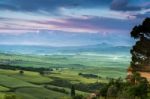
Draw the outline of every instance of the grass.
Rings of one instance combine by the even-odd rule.
[[[35,72],[24,71],[24,74],[22,75],[20,75],[18,70],[14,71],[15,70],[1,70],[0,68],[0,74],[4,75],[6,76],[7,74],[7,78],[10,77],[11,77],[18,80],[24,81],[30,83],[41,84],[48,83],[52,81],[51,77],[54,78],[52,77],[56,77],[67,80],[73,83],[94,83],[98,81],[101,82],[106,82],[108,81],[104,78],[106,77],[101,75],[103,74],[101,73],[97,75],[104,77],[100,79],[96,78],[86,78],[78,75],[78,73],[90,73],[95,74],[99,73],[97,72],[98,73],[94,72],[94,70],[96,71],[96,68],[86,68],[86,70],[84,69],[86,71],[83,71],[83,69],[75,68],[71,69],[73,68],[69,68],[67,69],[62,69],[53,71],[52,73],[47,76],[49,77],[45,76],[41,76],[39,73]],[[118,73],[115,74],[115,71],[113,75],[112,73],[112,77],[114,75],[120,74]],[[101,70],[100,68],[99,71],[103,71],[104,69]],[[98,72],[98,68],[97,70]],[[109,74],[111,74],[110,72]]]
[[[48,77],[42,76],[38,73],[25,71],[23,75],[18,74],[11,76],[13,77],[24,81],[29,82],[36,84],[39,84],[48,83],[52,81],[53,80]],[[32,74],[33,74],[33,75],[32,76]]]
[[[29,82],[36,84],[39,84],[48,83],[52,81],[53,80],[47,77],[37,76],[29,76],[25,74],[26,75],[21,76],[23,75],[15,75],[11,77],[13,77],[24,81]]]
[[[126,77],[126,69],[121,68],[109,67],[90,67],[86,68],[78,68],[70,70],[78,73],[86,73],[95,74],[101,77],[106,78],[106,77],[115,78],[122,77],[122,78]],[[69,69],[68,71],[70,71]]]
[[[43,87],[42,85],[46,85],[44,84],[47,83],[48,83],[53,80],[49,77],[56,77],[59,75],[53,75],[56,74],[61,71],[57,70],[59,71],[54,71],[55,73],[50,74],[47,76],[42,76],[38,73],[36,72],[24,71],[24,74],[22,75],[19,74],[19,70],[6,70],[0,69],[0,85],[3,85],[1,86],[0,87],[0,92],[7,91],[10,89],[16,88],[14,93],[19,97],[23,99],[40,99],[45,98],[45,96],[49,99],[60,99],[60,97],[67,97],[70,95],[65,94],[55,91],[49,90]],[[71,72],[73,73],[64,70],[64,74],[61,74],[61,76],[66,78],[66,79],[70,81],[74,81],[73,78],[79,83],[79,82],[83,82],[83,81],[87,83],[89,82],[89,83],[93,82],[91,78],[91,80],[83,77],[78,76],[78,73],[74,72]],[[81,91],[80,91],[75,91],[79,94],[83,94],[86,95],[89,94]],[[48,85],[49,87],[62,88],[64,87],[59,87],[51,85]],[[70,92],[70,89],[68,88],[63,88],[66,90],[69,92]],[[87,82],[85,81],[83,80],[87,80]],[[42,84],[40,85],[38,84]],[[6,87],[3,87],[4,86]]]
[[[47,56],[41,55],[26,55],[8,54],[2,54],[1,52],[0,57],[0,63],[2,63],[20,66],[29,67],[43,67],[50,68],[48,67],[54,68],[59,67],[63,67],[67,68],[66,70],[54,71],[54,74],[51,74],[50,76],[62,78],[69,80],[73,83],[79,83],[77,82],[88,83],[93,83],[97,81],[97,79],[89,79],[79,76],[78,77],[78,73],[82,73],[95,74],[103,78],[108,78],[106,77],[112,78],[116,78],[120,77],[125,78],[126,76],[126,70],[128,66],[129,61],[128,57],[113,58],[111,55],[111,57],[103,56],[82,55],[51,55]],[[52,80],[46,77],[42,77],[37,74],[26,75],[26,72],[24,77],[22,77],[19,75],[12,75],[16,78],[19,79],[33,83],[41,84],[42,83],[47,83],[51,81]],[[15,72],[9,71],[9,74],[15,74]],[[102,82],[106,80],[104,79],[100,79],[98,80]],[[4,73],[6,72],[0,71],[0,73]],[[34,77],[34,79],[29,79],[32,77]]]
[[[9,90],[9,88],[2,86],[0,86],[0,92],[10,91]]]
[[[24,74],[22,75],[20,75],[18,70],[14,71],[15,70],[4,70],[0,69],[0,86],[1,84],[0,88],[0,92],[4,92],[7,94],[15,94],[21,99],[42,99],[46,98],[51,99],[61,99],[58,97],[61,97],[66,96],[67,98],[67,95],[62,93],[50,90],[47,89],[43,87],[42,84],[52,81],[53,80],[48,77],[43,76],[39,75],[39,73],[34,72],[24,71]],[[15,88],[14,92],[5,92],[7,91],[10,89],[14,89]],[[4,99],[3,98],[4,95],[0,95],[1,98],[0,99]],[[31,84],[33,83],[37,83],[35,84]],[[39,84],[40,84],[42,85],[36,85]],[[31,81],[32,83],[30,83]],[[4,87],[5,86],[7,87]]]
[[[60,99],[63,97],[68,97],[69,95],[54,91],[44,88],[45,83],[50,83],[55,77],[69,81],[73,84],[77,83],[81,83],[85,84],[99,82],[107,82],[106,76],[107,77],[111,77],[115,78],[122,77],[124,78],[126,75],[126,69],[128,65],[128,61],[129,61],[127,58],[123,59],[113,60],[110,58],[102,56],[97,56],[77,55],[49,55],[51,56],[27,55],[7,54],[0,54],[0,64],[9,64],[18,66],[29,67],[39,67],[52,68],[57,69],[50,73],[49,75],[43,76],[36,72],[24,71],[23,75],[19,74],[19,70],[6,70],[0,69],[0,92],[5,92],[1,95],[0,93],[0,97],[3,97],[3,94],[6,93],[10,94],[13,93],[23,99],[42,99],[46,98],[51,99]],[[81,76],[77,75],[80,73],[94,74],[99,76],[103,78],[100,79],[96,78],[88,78]],[[58,88],[62,89],[63,88],[69,92],[70,92],[70,89],[68,88],[61,87],[55,86],[48,84],[49,87],[54,88]],[[89,94],[81,91],[75,91],[80,94],[88,95]],[[9,90],[13,90],[11,89],[15,89],[14,92],[6,92]]]
[[[104,70],[108,68],[103,68],[92,67],[88,68],[75,68],[63,69],[51,72],[53,73],[48,76],[51,77],[57,77],[59,78],[68,80],[73,83],[94,83],[98,81],[98,82],[105,83],[108,81],[107,78],[108,77],[116,78],[120,77],[124,78],[126,75],[114,70],[116,68],[110,68],[110,69],[106,71]],[[88,78],[81,76],[77,75],[80,73],[95,74],[101,77],[103,78]],[[123,70],[119,70],[122,71],[123,73]]]
[[[4,70],[0,69],[0,74],[9,76],[10,77],[20,80],[27,82],[38,84],[48,83],[52,81],[53,80],[48,77],[41,76],[40,74],[36,72],[24,71],[24,74],[22,75],[19,74],[19,70],[14,70],[16,71],[12,70]]]
[[[0,99],[4,99],[5,93],[0,92]]]
[[[5,86],[9,88],[23,87],[26,86],[36,86],[32,84],[18,79],[16,78],[10,77],[6,75],[0,75],[0,79],[1,77],[0,81],[0,85]]]
[[[70,89],[69,88],[61,87],[50,85],[48,85],[49,88],[53,88],[64,89],[69,93],[70,93]],[[89,94],[89,93],[81,91],[76,90],[76,94],[80,94],[86,96]]]
[[[53,91],[43,88],[35,87],[30,87],[32,88],[28,87],[30,88],[21,88],[17,89],[15,93],[19,95],[22,99],[46,99],[44,98],[48,99],[46,98],[51,99],[59,99],[64,96],[68,96],[65,94]]]
[[[63,79],[65,79],[73,83],[93,83],[97,82],[97,79],[91,78],[89,79],[78,75],[78,72],[76,72],[69,70],[71,71],[67,70],[63,70],[59,71],[54,71],[51,75],[50,73],[49,77],[57,77]]]
[[[115,56],[105,56],[85,55],[51,55],[47,56],[41,55],[25,55],[7,54],[2,54],[1,52],[0,57],[0,63],[8,63],[12,65],[26,66],[39,67],[58,67],[60,66],[65,67],[69,67],[73,64],[76,64],[75,68],[76,67],[81,67],[81,65],[84,66],[101,67],[105,66],[106,67],[115,67],[122,68],[126,69],[129,64],[130,58],[130,56],[126,57],[117,56],[118,58],[114,58]]]

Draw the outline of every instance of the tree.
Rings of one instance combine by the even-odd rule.
[[[132,77],[134,82],[135,83],[132,83],[129,87],[128,85],[127,92],[129,95],[129,96],[133,96],[135,99],[135,97],[139,97],[141,99],[145,99],[147,96],[148,90],[148,86],[149,84],[146,78],[140,76],[140,74],[136,72],[134,72]]]
[[[136,72],[132,72],[134,73],[132,74],[130,80],[131,78],[131,82],[129,82],[133,84],[133,85],[137,84],[137,83],[141,78],[141,77],[140,73]]]
[[[116,98],[117,96],[118,90],[116,86],[113,85],[109,87],[107,91],[107,95],[108,97],[112,97]]]
[[[137,96],[141,98],[141,99],[145,99],[147,96],[148,92],[148,88],[149,84],[146,78],[142,77],[139,79],[139,82],[137,86],[138,86],[137,89]]]
[[[106,99],[107,95],[107,91],[109,86],[108,85],[104,85],[100,90],[100,93],[102,97],[106,97],[104,98]]]
[[[133,69],[133,70],[137,71],[135,70],[143,70],[142,67],[143,66],[150,66],[150,18],[146,18],[141,25],[135,26],[133,29],[130,34],[132,35],[130,36],[137,40],[136,43],[131,50],[132,58],[131,65]]]
[[[73,96],[73,98],[71,99],[84,99],[83,95],[77,95]]]
[[[25,71],[21,70],[18,72],[22,75],[25,73],[23,72]]]
[[[71,87],[71,95],[72,97],[75,96],[75,88],[73,84]]]

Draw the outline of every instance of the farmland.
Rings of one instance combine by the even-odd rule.
[[[76,86],[76,92],[77,94],[81,94],[85,96],[87,96],[92,92],[94,92],[94,90],[99,90],[97,89],[101,87],[101,84],[106,83],[107,83],[109,78],[120,78],[118,77],[125,78],[126,76],[126,70],[129,64],[129,57],[131,56],[127,56],[123,54],[116,54],[112,55],[112,54],[108,55],[98,54],[82,53],[84,54],[69,54],[47,55],[23,54],[9,53],[0,53],[0,64],[5,66],[14,67],[14,68],[8,69],[9,68],[0,69],[0,93],[2,99],[6,94],[15,95],[16,95],[18,99],[58,99],[70,97],[71,84]],[[45,68],[46,72],[46,74],[42,74],[40,73],[38,68]],[[15,67],[23,67],[23,69]],[[85,76],[79,74],[89,75]],[[23,73],[19,72],[23,70]],[[25,70],[24,69],[24,68],[29,68]],[[94,75],[94,78],[93,76],[89,76],[90,75]],[[36,68],[38,69],[36,72]],[[34,69],[34,71],[31,70]]]
[[[52,99],[60,99],[62,97],[67,96],[68,98],[70,91],[70,89],[69,88],[65,88],[63,87],[68,93],[66,94],[64,93],[51,90],[44,87],[46,83],[48,87],[53,87],[57,88],[57,86],[53,86],[49,84],[49,83],[54,80],[48,75],[46,76],[41,76],[39,73],[35,72],[24,71],[24,74],[22,75],[20,75],[18,70],[2,70],[1,68],[0,73],[0,88],[0,92],[4,94],[5,93],[10,94],[14,94],[21,98],[22,99],[41,99],[45,98]],[[81,91],[77,91],[77,93],[81,94],[85,93]],[[59,87],[58,87],[59,89],[61,88]],[[42,80],[39,80],[40,79]]]
[[[70,68],[72,73],[77,73],[81,72],[90,73],[94,73],[101,76],[106,77],[118,77],[118,75],[122,77],[124,77],[126,74],[126,68],[128,67],[129,63],[130,60],[128,58],[131,56],[119,56],[115,55],[111,56],[107,56],[99,55],[101,56],[87,55],[45,55],[29,55],[11,54],[0,54],[0,64],[6,64],[14,66],[31,67],[39,68],[38,67],[61,69],[66,69],[66,73],[70,71]]]

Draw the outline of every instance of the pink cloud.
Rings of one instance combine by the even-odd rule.
[[[33,32],[37,33],[37,31],[46,30],[56,30],[68,32],[74,32],[78,33],[79,32],[90,33],[94,33],[101,32],[99,33],[116,32],[121,32],[126,31],[130,28],[127,26],[133,25],[128,20],[124,20],[114,19],[107,18],[93,17],[89,17],[85,18],[58,18],[52,18],[45,20],[30,20],[18,19],[4,18],[0,20],[0,33],[8,33],[13,34],[28,33]],[[115,26],[114,23],[114,22],[116,22]],[[123,25],[125,26],[122,26]]]

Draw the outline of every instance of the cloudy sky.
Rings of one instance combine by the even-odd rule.
[[[40,45],[63,46],[72,46],[98,44],[104,42],[117,45],[132,45],[134,40],[130,38],[130,32],[133,27],[141,23],[143,19],[150,16],[150,0],[0,0],[0,44],[15,44],[36,45]]]

